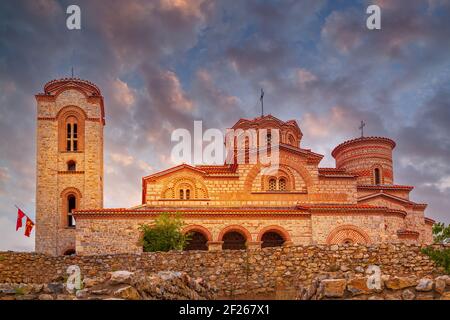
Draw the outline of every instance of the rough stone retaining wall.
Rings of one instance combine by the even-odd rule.
[[[423,277],[441,275],[442,271],[425,255],[420,252],[420,246],[409,244],[379,244],[370,246],[360,245],[323,245],[297,246],[241,251],[176,251],[165,253],[154,253],[84,256],[63,256],[55,257],[34,253],[0,252],[0,283],[46,283],[64,280],[67,276],[66,271],[67,267],[74,264],[80,266],[83,278],[104,277],[107,272],[121,270],[153,272],[172,270],[173,271],[183,271],[195,278],[203,278],[218,289],[221,296],[269,294],[278,291],[297,291],[303,284],[308,285],[321,273],[338,271],[345,272],[348,277],[352,277],[362,268],[366,269],[368,265],[375,264],[381,268],[382,275]]]

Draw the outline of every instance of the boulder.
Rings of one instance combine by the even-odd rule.
[[[431,291],[433,288],[433,280],[428,278],[423,278],[421,279],[420,279],[418,284],[416,287],[416,291],[427,292],[427,291]]]
[[[415,292],[414,294],[413,290],[409,289],[405,289],[404,291],[403,289],[402,295],[402,299],[405,300],[414,300],[415,298]]]
[[[140,300],[141,298],[138,291],[133,287],[128,285],[129,286],[122,287],[113,292],[114,297],[123,299],[128,300]]]
[[[42,294],[38,296],[38,299],[41,300],[54,300],[53,296],[49,294]]]
[[[323,293],[325,297],[334,298],[340,298],[344,296],[344,294],[346,286],[346,280],[344,279],[325,279],[321,281],[321,285],[323,286]]]
[[[83,281],[84,288],[90,288],[96,285],[100,282],[99,279],[91,278],[84,278]]]
[[[116,271],[110,273],[110,279],[109,279],[112,284],[129,284],[134,274],[134,272],[124,271]]]
[[[435,279],[435,291],[441,294],[445,291],[446,283],[446,277],[448,276],[440,276]]]
[[[45,286],[44,291],[45,293],[56,294],[62,294],[64,290],[64,286],[63,283],[50,283]]]
[[[362,277],[364,278],[353,278],[347,281],[347,289],[353,296],[363,294],[367,294],[371,292],[371,291],[367,286],[367,277]]]
[[[415,286],[417,285],[417,279],[416,279],[412,277],[405,277],[393,276],[395,277],[390,277],[386,279],[385,278],[384,284],[388,289],[397,290]]]

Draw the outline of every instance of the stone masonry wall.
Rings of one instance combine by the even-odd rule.
[[[442,273],[427,256],[421,253],[419,246],[402,244],[381,244],[368,246],[358,245],[337,245],[295,246],[279,248],[268,248],[260,250],[234,251],[176,251],[165,253],[154,253],[84,256],[62,256],[54,257],[42,254],[34,253],[0,252],[0,283],[45,283],[65,279],[67,267],[74,264],[81,268],[82,276],[91,278],[105,276],[107,272],[121,270],[153,272],[170,270],[175,271],[183,271],[193,277],[201,277],[219,289],[219,295],[223,296],[253,294],[270,294],[281,288],[287,291],[296,290],[303,285],[309,285],[319,274],[338,270],[350,272],[363,268],[365,270],[369,265],[374,264],[380,267],[383,276],[411,276],[415,277],[434,276]]]

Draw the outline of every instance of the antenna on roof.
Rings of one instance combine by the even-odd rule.
[[[262,88],[261,89],[261,94],[260,98],[261,106],[261,117],[265,116],[264,115],[263,100],[264,96],[264,92]]]

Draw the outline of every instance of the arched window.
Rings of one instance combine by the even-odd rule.
[[[276,179],[274,178],[270,178],[269,181],[269,190],[271,191],[275,191],[276,189]]]
[[[268,133],[267,136],[267,145],[271,145],[272,141],[272,137],[271,133]]]
[[[374,171],[374,182],[376,185],[380,185],[381,183],[380,169],[379,168],[375,168]]]
[[[222,247],[223,250],[245,250],[246,248],[246,243],[247,239],[244,235],[237,231],[230,231],[226,233],[225,234],[222,239],[223,242]]]
[[[282,235],[281,236],[278,232],[272,231],[268,231],[270,232],[265,232],[262,237],[261,240],[262,241],[261,248],[272,247],[282,246],[285,241],[285,240]]]
[[[71,160],[67,162],[67,170],[70,171],[76,171],[76,162],[72,160]]]
[[[74,152],[78,150],[78,123],[76,118],[74,117],[69,117],[66,121],[66,151],[70,151]]]
[[[286,179],[284,178],[280,178],[279,181],[279,190],[282,191],[286,191],[286,184],[287,186]]]
[[[68,218],[67,223],[68,227],[75,227],[75,220],[73,216],[73,212],[76,208],[76,202],[77,204],[76,197],[76,196],[72,194],[69,194],[67,198],[67,210]]]
[[[295,137],[291,134],[289,134],[288,139],[288,144],[289,144],[296,147],[297,145],[298,147]]]
[[[190,232],[190,237],[188,241],[184,250],[208,250],[207,239],[207,238],[202,232],[196,231],[192,231],[194,232]]]
[[[180,189],[179,192],[179,198],[183,200],[189,200],[191,198],[190,189],[186,188],[187,189]]]

